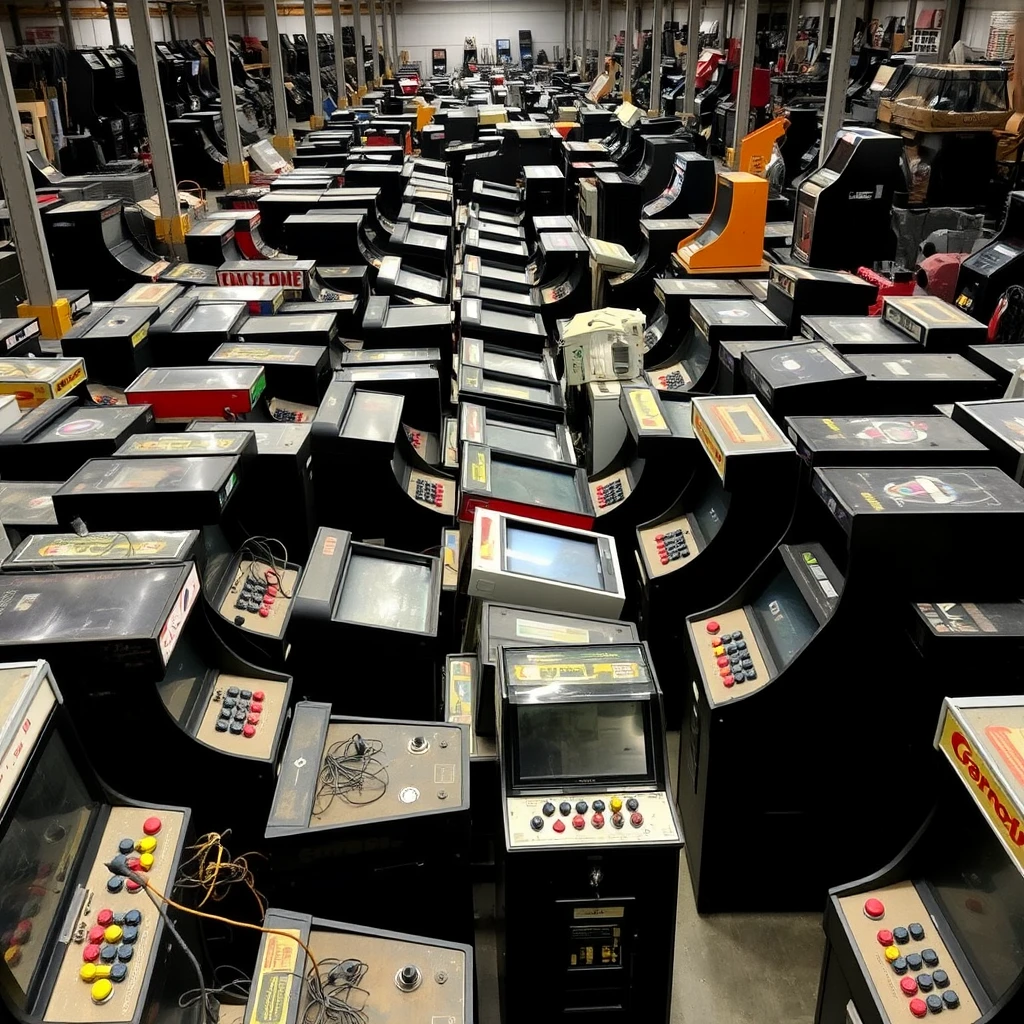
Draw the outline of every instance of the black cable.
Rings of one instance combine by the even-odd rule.
[[[217,1014],[211,1014],[208,993],[200,964],[177,930],[162,904],[149,890],[146,879],[130,869],[123,856],[117,856],[104,865],[110,872],[132,881],[144,890],[172,935],[194,968],[198,982],[198,988],[203,1008],[203,1020],[211,1024],[217,1024]]]
[[[325,755],[319,774],[319,786],[314,800],[313,811],[314,815],[324,814],[337,796],[353,806],[365,806],[376,802],[386,794],[389,783],[389,776],[386,766],[376,757],[384,750],[382,741],[375,739],[365,739],[357,733],[347,739],[332,744]]]

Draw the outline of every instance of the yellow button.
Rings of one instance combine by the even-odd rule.
[[[157,840],[152,837],[148,836],[143,838],[136,843],[136,849],[141,853],[152,853],[155,849],[157,845]]]
[[[122,927],[113,923],[104,930],[104,939],[106,943],[114,944],[119,942],[123,934]]]
[[[21,950],[19,945],[12,945],[7,948],[4,953],[4,960],[8,965],[13,966],[17,965],[21,959]]]
[[[713,648],[713,652],[716,657],[722,656],[725,652],[725,646],[719,645]]]
[[[618,797],[613,797],[610,801],[610,807],[613,813],[617,813],[620,812],[623,805],[622,799]]]
[[[892,963],[901,956],[901,952],[898,947],[894,945],[890,945],[884,949],[884,954],[888,962]]]
[[[86,982],[92,982],[97,979],[110,977],[111,971],[110,965],[99,965],[98,964],[83,964],[80,970],[80,979]]]
[[[155,859],[153,855],[149,853],[140,854],[139,860],[141,869],[148,872],[154,866]]]
[[[93,983],[91,990],[91,997],[94,1003],[101,1004],[110,999],[113,991],[113,985],[109,980],[104,978]]]

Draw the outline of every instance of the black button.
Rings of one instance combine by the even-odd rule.
[[[231,722],[230,729],[232,733],[237,735],[242,733],[244,728],[243,723],[239,721]]]
[[[904,927],[900,926],[893,929],[893,938],[896,944],[906,944],[909,940],[909,931]]]
[[[942,996],[942,1000],[947,1009],[954,1009],[958,1007],[960,1002],[958,995],[952,990],[946,990]]]
[[[916,953],[912,953],[907,955],[908,968],[912,971],[916,972],[921,970],[923,963],[922,957]]]
[[[745,672],[745,680],[750,681],[756,680],[757,674],[755,670],[749,667]]]
[[[723,644],[730,644],[732,641],[732,633],[726,633],[721,635],[720,640]],[[674,534],[670,536],[675,536]]]
[[[246,710],[242,709],[237,709],[234,713],[234,718],[239,721],[243,721],[247,718],[247,714]]]
[[[567,801],[560,802],[559,808],[560,814],[564,816],[568,816],[571,812],[572,808],[571,804]]]
[[[626,802],[626,806],[629,811],[632,812],[637,810],[639,805],[637,798],[629,798]]]
[[[546,816],[550,816],[554,814],[555,808],[554,804],[549,801],[543,805],[542,809],[542,813]]]
[[[925,964],[930,967],[936,966],[939,962],[939,958],[935,950],[931,948],[926,948],[921,950],[921,956]]]
[[[744,669],[753,669],[753,664],[751,657],[745,657],[741,659],[741,663]]]
[[[732,635],[734,641],[739,641],[743,639],[743,635],[742,631],[734,631]]]
[[[737,645],[731,643],[726,646],[726,654],[730,655],[735,655],[738,653],[739,649]]]
[[[904,975],[907,971],[907,959],[901,956],[892,962],[892,967],[895,973],[899,975]]]
[[[734,655],[729,658],[730,665],[736,666],[741,664],[741,660],[738,655]]]
[[[237,702],[234,698],[226,698],[222,703],[222,707],[230,709],[235,707]]]
[[[142,919],[142,913],[138,910],[134,909],[126,912],[125,911],[123,923],[137,928],[141,923]]]
[[[130,838],[124,838],[120,840],[118,847],[120,853],[126,855],[130,853],[134,850],[135,846],[134,840]]]
[[[127,968],[125,964],[121,963],[114,963],[110,969],[110,977],[112,981],[117,982],[123,981],[127,974]]]
[[[227,720],[231,719],[233,715],[233,711],[228,708],[222,708],[220,711],[220,719]]]
[[[122,943],[128,944],[132,944],[138,939],[138,926],[125,925],[123,929],[122,939]]]
[[[919,988],[923,991],[930,991],[934,985],[933,980],[931,975],[927,973],[922,973],[915,978]]]
[[[943,1000],[937,995],[932,994],[927,997],[926,1002],[928,1009],[931,1013],[939,1013],[943,1008]]]
[[[247,701],[252,698],[252,691],[248,690],[242,690],[240,695],[243,700]]]
[[[921,924],[916,922],[909,924],[908,928],[911,939],[917,942],[922,941],[925,937],[925,930]]]
[[[226,693],[227,697],[232,698],[232,697],[237,698],[239,695],[239,688],[235,687],[229,687]]]
[[[110,944],[105,944],[101,947],[100,954],[100,958],[105,962],[110,963],[116,959],[117,951],[117,947]]]
[[[949,985],[949,978],[947,973],[943,970],[936,970],[932,972],[932,977],[935,984],[938,988],[944,988]]]
[[[535,831],[539,831],[543,829],[544,823],[543,818],[539,816],[534,816],[531,820],[531,828]]]
[[[128,962],[132,959],[133,953],[133,947],[129,944],[121,944],[116,950],[117,959],[122,962]]]
[[[575,807],[576,813],[581,815],[586,813],[588,809],[588,805],[587,801],[580,800],[576,803]]]
[[[219,718],[215,724],[215,730],[219,732],[223,732],[228,730],[229,726],[229,721],[225,718]]]
[[[598,813],[602,813],[606,810],[606,805],[604,801],[600,799],[597,799],[592,802],[592,808],[594,812]]]

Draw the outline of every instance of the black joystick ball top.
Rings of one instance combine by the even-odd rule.
[[[416,987],[420,979],[420,973],[418,968],[414,965],[408,964],[401,969],[399,977],[402,986],[408,989],[412,989]]]
[[[411,745],[413,750],[423,750],[426,746],[426,739],[422,736],[417,736],[413,738]]]
[[[629,798],[626,802],[626,806],[628,811],[632,812],[637,810],[639,805],[637,798]]]
[[[602,813],[606,810],[606,805],[604,801],[600,799],[597,799],[593,801],[591,805],[595,813]]]
[[[560,815],[567,816],[571,813],[572,809],[572,805],[567,801],[563,801],[559,806]]]
[[[542,817],[538,816],[534,816],[531,820],[531,828],[535,831],[539,831],[543,829],[544,822]]]
[[[588,804],[585,800],[581,800],[576,803],[575,807],[577,814],[585,814],[588,809]]]
[[[545,802],[542,808],[542,812],[544,815],[549,817],[554,814],[555,808],[554,804],[551,801]]]

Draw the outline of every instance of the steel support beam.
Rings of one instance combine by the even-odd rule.
[[[823,164],[831,149],[834,138],[842,125],[845,112],[846,92],[849,82],[850,59],[856,22],[856,0],[836,0],[835,28],[823,115],[819,165]]]
[[[207,0],[215,49],[218,87],[220,95],[220,106],[228,161],[224,166],[224,184],[228,189],[249,183],[248,164],[241,143],[231,65],[231,54],[223,0]]]
[[[754,61],[757,47],[756,42],[757,0],[745,0],[743,12],[742,33],[740,40],[740,56],[738,85],[733,142],[736,157],[738,158],[740,141],[748,132]]]
[[[266,28],[273,99],[275,132],[272,145],[286,158],[290,158],[294,155],[295,147],[294,137],[289,124],[288,109],[284,79],[284,61],[282,53],[277,7],[277,0],[264,0],[264,13]]]
[[[310,128],[315,130],[324,124],[324,103],[317,36],[317,30],[314,0],[304,0],[304,8],[311,88],[312,110],[310,118]]]
[[[348,98],[345,74],[345,63],[340,0],[332,0],[333,35],[335,56],[335,65],[337,85],[337,103],[339,107],[348,107]]]
[[[380,53],[378,31],[378,24],[376,8],[376,0],[368,0],[368,9],[370,17],[371,35],[372,63],[372,83],[373,87],[379,86],[381,79],[379,61]]]
[[[622,81],[622,95],[625,102],[632,102],[632,80],[633,46],[635,27],[635,15],[634,0],[625,0],[625,24],[623,54]]]
[[[652,12],[652,44],[651,83],[649,109],[650,116],[661,116],[661,73],[664,12],[663,0],[654,0]]]
[[[688,114],[694,113],[695,96],[696,69],[700,53],[699,39],[700,34],[701,9],[699,0],[689,0],[688,7],[688,14],[687,45],[683,109]],[[799,0],[792,0],[797,4]]]
[[[353,26],[355,41],[356,74],[357,94],[360,99],[366,90],[365,73],[365,51],[362,32],[362,14],[359,0],[353,0]]]

